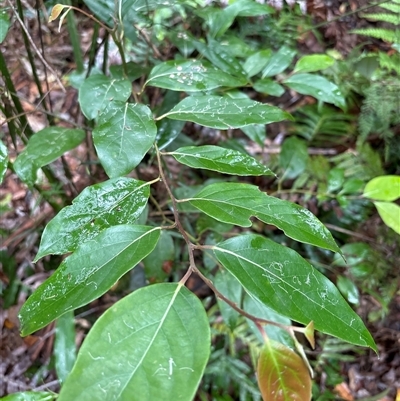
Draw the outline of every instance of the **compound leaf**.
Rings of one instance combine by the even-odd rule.
[[[337,252],[341,252],[329,231],[310,211],[294,203],[269,196],[259,190],[256,186],[238,183],[216,183],[207,186],[194,196],[186,200],[201,211],[220,221],[245,227],[250,227],[252,223],[249,217],[254,216],[265,223],[274,225],[283,231],[289,237],[301,242],[307,243]]]
[[[161,400],[170,401],[192,401],[205,368],[210,352],[210,330],[207,315],[199,299],[185,287],[180,284],[161,283],[139,289],[116,303],[99,318],[86,338],[79,352],[76,365],[62,388],[58,401],[76,400],[109,401],[115,400],[126,401]]]
[[[237,278],[248,293],[279,313],[293,320],[307,325],[312,320],[316,329],[356,345],[367,346],[376,351],[376,346],[373,339],[360,318],[351,308],[343,298],[335,286],[323,275],[314,268],[293,250],[258,235],[251,234],[237,237],[228,240],[214,246],[214,254],[222,265]]]
[[[133,170],[141,161],[154,142],[157,134],[157,128],[153,119],[151,110],[147,106],[140,104],[131,104],[118,101],[114,101],[99,117],[99,124],[93,131],[93,139],[97,152],[99,158],[108,176],[112,178],[127,174]]]
[[[149,227],[145,226],[121,225],[107,228],[92,240],[82,244],[75,252],[64,260],[53,275],[46,280],[28,299],[22,307],[19,316],[21,323],[22,335],[27,335],[45,326],[52,321],[67,312],[87,304],[102,295],[112,287],[122,275],[133,268],[154,249],[159,238],[160,228]]]
[[[287,346],[273,340],[267,339],[261,351],[257,368],[257,378],[259,387],[264,401],[307,401],[311,400],[311,380],[308,369],[299,355]]]
[[[213,96],[197,96],[195,97],[188,97],[184,99],[170,111],[160,118],[165,117],[176,120],[191,121],[207,127],[222,129],[239,128],[247,125],[256,124],[267,124],[284,120],[285,119],[292,119],[291,115],[276,107],[251,100],[247,98],[240,98],[236,99],[227,97]]]
[[[15,171],[22,181],[29,185],[33,185],[37,179],[36,174],[38,169],[52,162],[69,150],[73,149],[83,141],[85,137],[85,132],[80,129],[73,129],[61,127],[48,127],[34,134],[29,140],[26,147],[17,158],[14,164]]]
[[[109,227],[124,224],[132,224],[140,216],[146,205],[150,194],[149,185],[145,182],[129,178],[121,177],[87,187],[76,197],[71,205],[64,208],[48,223],[42,235],[40,246],[34,261],[50,254],[63,254],[75,251],[79,245],[92,239],[102,231]]]
[[[230,174],[248,176],[273,175],[272,171],[260,163],[252,157],[235,150],[227,149],[211,145],[207,145],[205,146],[193,146],[183,147],[167,154],[171,155],[179,162],[193,168],[200,168],[215,171],[226,174]]]

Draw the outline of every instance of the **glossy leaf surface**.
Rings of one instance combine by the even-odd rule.
[[[7,169],[8,161],[8,154],[6,146],[4,145],[2,141],[0,141],[0,184],[3,180]]]
[[[48,223],[42,235],[40,246],[34,262],[42,257],[51,254],[63,254],[75,251],[79,245],[92,239],[102,231],[109,227],[124,224],[132,224],[139,217],[146,205],[150,194],[149,185],[144,182],[130,178],[120,177],[87,187],[76,197],[71,205],[64,208]]]
[[[108,106],[111,101],[120,101],[125,102],[129,97],[132,91],[131,84],[127,79],[115,79],[102,75],[92,75],[84,81],[79,90],[79,101],[83,114],[89,119],[93,119],[97,117],[102,110]]]
[[[269,78],[265,78],[259,80],[254,83],[253,88],[257,91],[261,93],[269,94],[269,95],[278,97],[284,94],[285,90],[282,86],[275,81]]]
[[[83,141],[85,137],[85,132],[80,129],[73,129],[61,127],[48,127],[36,133],[30,138],[26,147],[19,155],[14,163],[14,167],[15,171],[22,181],[32,186],[36,180],[36,173],[38,169],[52,162],[69,150],[73,149]]]
[[[211,145],[206,145],[204,146],[193,146],[180,148],[173,152],[167,153],[174,157],[179,162],[193,168],[198,168],[216,171],[221,173],[248,176],[273,175],[270,169],[260,163],[252,157],[235,150],[227,149]]]
[[[262,74],[262,78],[274,76],[284,71],[291,63],[296,53],[295,51],[291,49],[284,45],[279,51],[271,55],[264,69]]]
[[[265,49],[267,50],[262,50],[255,53],[248,57],[243,66],[243,68],[249,77],[252,77],[262,71],[262,70],[270,60],[272,53],[273,52],[269,49]]]
[[[323,102],[331,103],[342,109],[346,107],[346,102],[337,85],[329,81],[323,76],[305,73],[300,74],[295,74],[291,76],[283,82],[286,85],[290,88],[304,95],[310,95]]]
[[[194,92],[211,90],[220,87],[235,87],[245,85],[247,81],[244,77],[242,78],[234,77],[227,73],[214,67],[211,63],[205,60],[170,60],[157,65],[152,70],[146,84],[152,86],[178,91]]]
[[[215,183],[208,186],[195,195],[188,199],[192,205],[207,214],[220,221],[246,227],[250,227],[252,223],[249,219],[253,216],[266,223],[274,225],[283,231],[289,237],[301,242],[307,243],[337,252],[341,252],[329,231],[310,211],[294,203],[269,196],[262,192],[255,186],[247,184],[231,183]]]
[[[335,60],[331,57],[327,55],[323,54],[315,54],[311,55],[307,55],[300,58],[297,62],[294,69],[293,73],[301,72],[305,73],[306,72],[313,72],[322,70],[327,68],[331,66],[335,63]]]
[[[287,119],[292,119],[291,115],[276,107],[251,100],[246,98],[234,99],[226,97],[212,96],[198,96],[194,97],[188,97],[184,99],[169,112],[162,116],[176,120],[191,121],[207,127],[222,129],[237,128],[253,124],[267,124],[280,121]]]
[[[393,229],[396,233],[400,234],[400,206],[394,203],[390,202],[374,202],[380,216],[385,224],[389,227]]]
[[[141,288],[116,303],[99,318],[86,338],[80,350],[74,369],[61,390],[59,401],[84,401],[89,399],[93,401],[151,401],[155,400],[172,401],[192,401],[205,368],[210,352],[210,330],[207,315],[199,299],[185,287],[178,284],[163,283]]]
[[[264,401],[307,401],[311,400],[311,380],[308,369],[299,355],[287,346],[273,340],[267,339],[261,351],[257,368],[257,378],[260,390]]]
[[[67,312],[87,304],[102,295],[111,288],[122,275],[133,268],[146,256],[153,250],[157,243],[160,233],[160,229],[146,226],[121,225],[107,228],[92,240],[82,244],[75,252],[64,260],[52,276],[47,279],[28,299],[20,310],[21,331],[23,336],[29,334],[45,326],[52,321]]]
[[[376,177],[369,181],[365,187],[363,195],[368,198],[380,201],[394,201],[400,197],[400,176],[390,175],[382,176]]]
[[[157,128],[153,119],[152,112],[147,106],[140,104],[133,104],[115,101],[99,116],[99,124],[93,131],[93,139],[97,152],[99,158],[107,174],[111,178],[117,177],[130,173],[141,161],[154,142],[157,134]]]
[[[350,307],[333,284],[294,251],[261,236],[252,234],[236,237],[216,245],[213,252],[221,264],[237,278],[248,293],[279,313],[293,320],[307,325],[314,320],[315,329],[357,345],[366,346],[376,349],[373,339],[360,318]]]

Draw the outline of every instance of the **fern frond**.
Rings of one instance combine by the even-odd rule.
[[[396,4],[392,3],[388,2],[390,3],[386,3],[380,4],[380,7],[385,9],[389,11],[391,11],[395,13],[399,13],[400,11],[400,4]]]
[[[371,20],[375,21],[391,23],[391,24],[398,25],[400,24],[400,12],[398,15],[391,13],[370,13],[366,14],[362,14],[362,17]]]
[[[400,30],[391,30],[383,28],[366,28],[364,29],[358,29],[351,31],[351,33],[356,34],[373,37],[374,38],[383,40],[387,42],[395,43],[399,41],[400,39]]]

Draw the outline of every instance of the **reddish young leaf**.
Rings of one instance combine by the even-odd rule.
[[[257,371],[258,377],[258,384],[264,401],[307,401],[311,400],[311,380],[308,369],[300,356],[291,349],[278,342],[268,339],[262,348],[258,363]]]

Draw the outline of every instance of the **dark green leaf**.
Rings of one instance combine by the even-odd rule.
[[[78,129],[72,129],[61,127],[48,127],[36,133],[30,138],[26,147],[23,152],[19,155],[14,163],[14,167],[15,171],[22,180],[29,185],[33,185],[36,180],[36,173],[38,169],[52,162],[69,150],[73,149],[83,141],[85,137],[85,131]]]
[[[55,365],[57,373],[57,376],[61,383],[64,383],[67,377],[73,368],[76,358],[75,331],[75,323],[73,310],[57,318],[56,325],[54,347],[54,351]]]
[[[356,284],[351,280],[347,277],[342,275],[337,276],[337,286],[340,291],[347,300],[349,303],[357,305],[359,304],[359,292]]]
[[[128,79],[132,82],[139,78],[148,72],[147,68],[141,65],[137,64],[133,62],[127,62],[126,65],[126,74]],[[113,65],[109,68],[112,78],[121,79],[125,77],[124,69],[122,64],[116,64],[118,65]]]
[[[157,134],[157,128],[153,119],[152,112],[147,106],[140,104],[132,104],[115,101],[99,116],[99,124],[93,131],[93,140],[100,160],[108,176],[112,178],[127,174],[133,170],[141,161],[154,142]]]
[[[253,124],[247,126],[241,127],[241,129],[245,135],[249,137],[250,139],[258,144],[262,147],[264,146],[264,142],[266,138],[266,128],[264,124]]]
[[[359,317],[350,307],[333,284],[294,251],[258,235],[246,235],[230,239],[214,247],[214,252],[221,264],[237,278],[248,293],[281,314],[306,325],[313,321],[316,329],[354,344],[369,347],[376,350],[376,346],[370,334]]]
[[[278,97],[284,94],[285,90],[281,85],[269,78],[265,78],[259,80],[254,83],[253,88],[258,92]]]
[[[280,50],[272,55],[269,60],[262,73],[262,78],[274,76],[282,72],[288,68],[292,61],[297,51],[292,50],[286,46],[283,46]]]
[[[171,155],[179,162],[193,168],[198,168],[216,171],[221,173],[248,176],[273,175],[270,169],[269,169],[250,156],[234,150],[221,148],[221,147],[210,145],[203,146],[193,146],[180,148],[173,152],[166,153]]]
[[[179,284],[162,283],[141,288],[116,303],[99,318],[86,338],[79,352],[76,366],[60,391],[59,401],[114,401],[143,401],[147,400],[178,401],[192,401],[205,368],[210,352],[210,330],[207,315],[199,299],[186,288]]]
[[[298,137],[290,137],[285,140],[282,146],[281,152],[279,156],[279,164],[284,170],[284,177],[287,179],[292,179],[298,177],[306,168],[308,159],[309,159],[307,146],[305,141],[297,138]]]
[[[10,24],[8,13],[6,9],[5,8],[1,8],[3,9],[0,9],[0,44],[3,42],[7,34]]]
[[[239,128],[247,125],[256,124],[267,124],[280,121],[287,119],[292,119],[291,115],[276,107],[265,104],[244,98],[234,99],[228,97],[210,96],[199,96],[197,97],[188,97],[183,100],[170,111],[163,116],[176,120],[191,121],[207,127],[222,129]]]
[[[125,102],[129,97],[132,90],[131,83],[125,79],[113,79],[103,75],[92,75],[84,81],[79,90],[79,102],[83,113],[89,120],[97,117],[102,110],[108,106],[111,101],[120,101]]]
[[[52,321],[67,312],[78,308],[96,299],[110,289],[122,275],[133,268],[154,249],[160,234],[160,227],[155,228],[144,226],[120,225],[106,229],[93,239],[79,246],[75,253],[64,259],[54,274],[50,277],[32,294],[21,308],[19,317],[21,322],[21,328],[22,335],[27,335],[45,326]]]
[[[79,245],[92,239],[102,231],[109,227],[122,224],[132,224],[139,217],[146,205],[150,194],[149,185],[144,182],[129,178],[119,177],[85,188],[80,195],[75,198],[71,206],[64,207],[47,225],[43,233],[39,249],[34,261],[36,261],[42,257],[51,254],[63,254],[75,251]]]
[[[333,192],[337,191],[342,188],[345,178],[344,173],[345,173],[344,169],[336,168],[332,168],[334,169],[330,169],[328,176],[328,192]]]
[[[230,75],[223,71],[218,69],[206,60],[171,60],[159,64],[153,68],[145,85],[153,86],[178,91],[194,92],[211,90],[222,86],[231,87],[235,87],[245,85],[247,81],[244,77],[241,79]]]
[[[337,85],[327,80],[325,77],[318,75],[304,73],[302,74],[295,74],[291,76],[283,82],[286,85],[290,88],[304,95],[310,95],[323,102],[331,103],[343,109],[346,107],[346,102]]]
[[[327,68],[331,66],[335,63],[335,60],[331,57],[327,55],[323,54],[314,54],[312,55],[307,55],[300,58],[297,62],[293,72],[298,73],[299,71],[303,72],[310,72],[319,71]]]
[[[243,68],[247,74],[248,77],[252,77],[262,71],[262,69],[266,66],[270,59],[273,52],[269,49],[265,49],[267,50],[262,50],[255,53],[248,57],[243,66]]]
[[[250,228],[252,224],[249,217],[254,216],[265,223],[274,225],[283,231],[289,237],[301,242],[307,243],[337,252],[341,252],[329,231],[310,211],[294,203],[269,196],[262,192],[255,186],[247,184],[233,183],[218,183],[209,185],[198,193],[188,199],[192,205],[214,218],[220,221]]]
[[[3,180],[7,169],[8,163],[8,154],[6,146],[4,145],[2,141],[0,141],[0,184]]]

